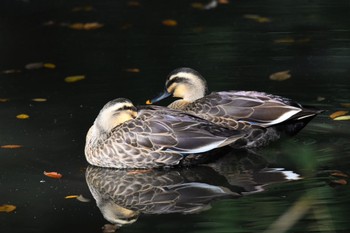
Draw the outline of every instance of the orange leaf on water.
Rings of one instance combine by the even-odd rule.
[[[171,27],[176,26],[178,25],[176,24],[178,24],[176,20],[170,19],[166,19],[168,20],[163,20],[162,23],[163,25]]]
[[[44,171],[44,175],[52,178],[58,179],[62,178],[62,175],[60,173],[54,172],[48,172]]]
[[[22,145],[14,144],[6,144],[8,145],[4,145],[0,146],[1,148],[6,149],[17,149],[22,147]]]
[[[78,195],[69,195],[64,197],[66,198],[64,199],[74,199],[78,197]]]
[[[336,117],[342,116],[348,113],[350,111],[337,111],[333,113],[329,116],[329,117],[333,119],[338,118]]]
[[[146,103],[148,105],[152,104],[151,100],[147,100]]]
[[[269,80],[278,81],[283,81],[288,79],[291,78],[291,75],[289,70],[285,70],[287,71],[282,71],[271,74],[269,78],[271,79]]]
[[[14,211],[16,208],[16,206],[7,204],[3,204],[5,205],[1,205],[0,208],[0,212],[6,212],[8,213]]]

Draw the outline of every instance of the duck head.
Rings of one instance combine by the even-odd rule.
[[[182,67],[184,68],[179,68],[172,71],[167,77],[164,91],[156,97],[152,99],[147,101],[146,104],[152,104],[157,102],[171,95],[175,97],[179,98],[187,102],[192,102],[196,100],[205,96],[207,89],[207,85],[205,80],[200,73],[193,69]]]
[[[109,132],[115,127],[129,120],[133,119],[137,117],[137,110],[136,108],[131,101],[125,98],[118,98],[108,102],[101,110],[96,119],[94,124],[98,129],[99,131],[104,132]]]

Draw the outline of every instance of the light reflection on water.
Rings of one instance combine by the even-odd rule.
[[[278,226],[278,220],[300,203],[310,207],[303,216],[299,216],[292,228],[293,232],[348,232],[349,193],[348,185],[340,184],[348,179],[340,176],[334,170],[350,173],[349,121],[334,121],[328,117],[332,112],[349,109],[340,103],[350,103],[348,12],[349,6],[348,0],[307,2],[283,1],[233,1],[210,11],[193,10],[188,1],[165,1],[142,2],[140,7],[128,7],[127,1],[105,1],[91,2],[95,11],[72,13],[71,8],[87,3],[80,1],[32,1],[0,1],[0,71],[19,68],[22,73],[8,74],[0,73],[0,98],[8,98],[9,102],[0,102],[0,144],[20,144],[24,146],[17,150],[0,150],[0,204],[12,204],[17,206],[16,212],[0,214],[0,232],[100,232],[103,225],[107,223],[94,201],[87,203],[64,199],[66,195],[81,194],[86,197],[93,198],[85,181],[86,162],[83,153],[85,134],[103,104],[116,97],[127,97],[140,104],[163,88],[165,76],[173,69],[182,66],[194,67],[207,79],[210,90],[259,90],[281,95],[327,110],[317,117],[293,139],[275,143],[258,151],[263,166],[251,168],[235,166],[198,168],[161,172],[163,177],[176,173],[182,184],[197,182],[228,188],[233,192],[241,193],[248,189],[241,198],[216,200],[210,204],[212,208],[196,214],[141,214],[136,222],[118,230],[126,232],[189,232],[260,232]],[[266,185],[263,192],[253,192],[264,182],[258,179],[272,173],[259,173],[264,167],[281,168],[301,175],[301,180]],[[98,31],[75,31],[58,25],[66,22],[97,21],[106,25]],[[53,70],[25,70],[24,66],[30,62],[54,62],[58,67]],[[283,82],[272,82],[268,78],[271,73],[291,69],[292,78]],[[247,20],[244,14],[258,14],[272,19],[270,23],[262,24]],[[86,74],[86,80],[70,85],[62,81],[67,75]],[[165,29],[160,22],[165,18],[178,19],[179,27]],[[63,174],[62,180],[48,179],[42,171],[57,171]],[[288,44],[274,42],[288,37],[305,42]],[[27,121],[20,121],[14,117],[22,112],[31,115]],[[251,178],[250,186],[242,186],[242,176]],[[47,102],[35,103],[30,99],[39,97],[47,98]],[[139,68],[141,73],[127,73],[126,68]],[[55,21],[54,27],[42,26],[49,21]],[[236,160],[229,162],[235,165],[241,164]],[[122,30],[123,25],[132,25]]]

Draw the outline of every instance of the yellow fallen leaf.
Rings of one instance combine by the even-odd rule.
[[[69,195],[64,197],[66,198],[64,199],[74,199],[78,197],[78,195]]]
[[[51,69],[55,69],[56,67],[56,65],[51,63],[44,63],[43,66],[44,68]]]
[[[1,205],[0,208],[0,212],[6,212],[8,213],[14,211],[16,208],[16,206],[7,204],[3,204],[5,205]]]
[[[10,100],[6,98],[0,98],[0,102],[6,102]]]
[[[176,20],[168,19],[167,20],[163,20],[162,23],[163,25],[171,27],[176,26],[178,25],[176,24],[178,24]]]
[[[282,71],[271,74],[269,78],[271,79],[269,80],[278,81],[283,81],[288,79],[291,78],[291,75],[289,70],[285,70],[287,71]]]
[[[14,144],[6,144],[8,145],[4,145],[0,146],[1,148],[6,149],[17,149],[22,147],[22,145]]]
[[[29,117],[29,115],[25,114],[20,114],[16,116],[16,118],[21,119],[28,119]]]
[[[333,119],[338,117],[341,116],[342,116],[348,113],[350,111],[337,111],[333,113],[329,116],[329,117]]]
[[[152,104],[151,100],[147,100],[146,103],[148,105]]]
[[[333,119],[334,120],[350,120],[350,115],[346,115],[344,116],[340,116]]]
[[[80,81],[85,79],[85,76],[83,75],[78,75],[74,76],[69,76],[64,79],[64,81],[68,83],[72,83]]]
[[[128,72],[135,73],[139,73],[140,71],[140,69],[138,68],[129,68],[125,70]]]
[[[45,102],[48,100],[45,98],[33,98],[32,101],[37,102]]]

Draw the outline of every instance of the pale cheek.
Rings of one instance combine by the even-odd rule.
[[[187,92],[187,88],[185,86],[181,85],[179,85],[175,90],[173,95],[174,97],[183,98],[186,92]]]

